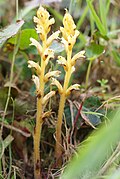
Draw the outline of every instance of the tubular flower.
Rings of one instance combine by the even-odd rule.
[[[71,61],[71,65],[75,65],[76,60],[80,58],[85,58],[84,53],[85,55],[85,51],[83,51],[85,50],[81,51],[72,57]]]
[[[35,83],[37,95],[40,91],[40,83],[39,79],[36,75],[32,75],[32,81]]]
[[[37,75],[40,75],[41,73],[41,68],[38,63],[35,62],[31,60],[29,60],[28,63],[28,67],[31,68],[35,68]]]
[[[58,38],[60,31],[59,30],[55,32],[47,39],[47,46],[50,46],[53,41],[54,40]]]
[[[73,84],[75,85],[71,85],[66,91],[66,96],[70,95],[71,91],[74,90],[79,90],[80,85],[78,84]]]
[[[34,45],[37,49],[40,55],[42,54],[43,49],[41,45],[38,41],[33,38],[30,38],[30,41],[33,42],[29,45]]]
[[[63,88],[59,81],[54,78],[52,78],[52,82],[51,85],[53,85],[57,86],[59,93],[62,94],[63,92]]]
[[[46,83],[49,79],[50,78],[54,76],[55,77],[59,77],[59,76],[61,72],[57,70],[58,71],[54,71],[48,72],[45,76],[45,78],[44,79]]]
[[[48,102],[49,98],[50,98],[55,95],[55,91],[50,91],[49,93],[44,96],[42,103],[44,105]]]
[[[65,71],[69,70],[68,69],[68,66],[67,61],[64,57],[60,56],[58,56],[58,61],[57,59],[58,64],[62,65],[63,66]]]

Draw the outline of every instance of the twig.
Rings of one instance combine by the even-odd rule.
[[[26,137],[30,137],[32,135],[29,133],[27,133],[15,127],[8,124],[4,124],[3,122],[3,127],[5,127],[9,129],[13,130],[20,133],[21,134]],[[2,125],[2,122],[0,122],[0,125]]]

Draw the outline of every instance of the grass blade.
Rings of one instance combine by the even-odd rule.
[[[95,176],[100,169],[103,164],[111,154],[112,153],[112,149],[110,148],[114,148],[117,144],[117,143],[120,138],[120,132],[119,134],[120,128],[120,111],[118,110],[110,120],[109,124],[103,126],[102,125],[100,129],[96,131],[90,136],[88,138],[82,145],[79,149],[78,154],[79,155],[74,156],[72,160],[66,169],[62,176],[62,179],[71,179],[75,178],[75,179],[84,177],[86,179],[95,178],[92,176]]]

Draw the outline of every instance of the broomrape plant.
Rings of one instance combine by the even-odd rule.
[[[64,85],[62,86],[59,81],[53,78],[52,84],[57,86],[60,96],[59,108],[58,113],[58,118],[56,126],[56,140],[55,155],[59,166],[62,162],[61,158],[62,152],[62,141],[61,134],[62,120],[64,109],[65,103],[67,96],[69,96],[72,90],[79,90],[79,84],[76,84],[69,86],[69,82],[72,74],[75,70],[75,66],[74,68],[77,59],[82,57],[83,59],[85,51],[82,51],[78,53],[72,57],[72,53],[73,47],[79,34],[79,32],[80,31],[76,30],[76,26],[71,15],[67,12],[67,9],[63,19],[63,26],[65,27],[60,27],[60,31],[62,32],[62,43],[64,44],[67,57],[68,58],[62,57],[64,56],[59,56],[57,62],[64,67],[65,73]]]
[[[51,25],[55,23],[54,17],[50,19],[50,15],[41,5],[37,12],[37,17],[34,17],[34,21],[37,25],[37,26],[36,30],[39,35],[40,39],[42,43],[40,43],[34,39],[30,37],[31,45],[35,46],[36,47],[41,58],[40,64],[33,61],[28,61],[28,67],[30,68],[34,68],[37,74],[32,76],[32,80],[34,81],[36,87],[37,103],[37,107],[36,124],[33,138],[34,140],[34,173],[35,179],[41,178],[40,169],[40,153],[39,149],[40,145],[40,140],[42,125],[44,121],[44,118],[50,115],[50,111],[45,112],[45,107],[50,98],[55,95],[55,91],[51,91],[47,94],[44,93],[45,89],[45,85],[49,80],[52,76],[52,81],[51,85],[56,85],[58,89],[60,96],[59,108],[58,113],[58,118],[56,126],[56,139],[55,156],[58,162],[58,165],[61,165],[62,159],[61,161],[62,149],[62,140],[61,136],[62,120],[64,109],[66,99],[70,94],[72,90],[79,90],[79,84],[76,84],[69,86],[69,82],[72,74],[75,70],[75,63],[77,59],[82,57],[83,59],[85,51],[82,51],[73,56],[72,57],[72,53],[73,47],[79,34],[79,30],[76,30],[76,26],[71,15],[67,12],[67,9],[63,19],[63,23],[64,27],[60,27],[60,30],[57,31],[50,36],[48,38],[48,33],[49,33],[51,29]],[[62,43],[64,44],[67,57],[59,56],[57,62],[64,67],[65,73],[64,85],[62,86],[58,80],[54,77],[58,77],[60,75],[60,71],[57,70],[55,71],[46,72],[46,67],[50,59],[50,58],[54,58],[54,52],[50,47],[50,46],[53,41],[53,40],[57,39],[59,35],[59,34],[61,30],[62,34]]]
[[[32,41],[31,45],[33,45],[37,48],[38,52],[41,57],[41,59],[40,64],[30,60],[29,62],[28,60],[28,67],[30,68],[34,68],[36,72],[36,75],[33,75],[32,78],[36,86],[37,104],[36,127],[35,125],[35,127],[33,139],[34,139],[34,173],[35,179],[37,179],[41,178],[40,169],[40,153],[39,149],[40,145],[40,140],[42,125],[44,121],[44,118],[50,114],[50,111],[44,112],[45,108],[46,105],[50,97],[51,98],[54,94],[55,96],[55,91],[51,91],[47,94],[46,95],[44,94],[45,88],[45,84],[49,81],[50,77],[57,76],[59,76],[60,72],[59,71],[55,71],[47,72],[46,74],[46,67],[50,59],[50,58],[54,58],[54,52],[50,47],[51,44],[54,39],[57,39],[60,32],[61,31],[57,31],[50,36],[48,38],[48,33],[49,33],[51,29],[51,25],[55,23],[54,17],[50,19],[50,15],[41,5],[37,12],[37,17],[34,17],[34,21],[37,25],[37,26],[36,30],[39,35],[40,39],[42,43],[40,43],[34,39],[32,38],[30,38],[31,43]]]

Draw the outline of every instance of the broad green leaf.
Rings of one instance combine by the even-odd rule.
[[[92,43],[88,46],[86,48],[86,55],[89,60],[93,60],[100,56],[104,51],[104,46],[97,44],[93,42],[94,43]]]
[[[66,168],[62,176],[60,177],[63,179],[83,179],[81,178],[88,179],[95,179],[98,171],[100,170],[101,166],[105,163],[112,153],[114,148],[116,147],[118,142],[120,139],[120,110],[118,110],[114,115],[112,114],[109,122],[108,122],[106,126],[105,124],[101,126],[102,127],[98,129],[91,134],[86,141],[83,142],[79,148],[78,153],[73,158]]]
[[[37,40],[38,40],[38,33],[37,35],[36,30],[32,29],[25,29],[21,31],[20,39],[20,43],[19,48],[22,50],[27,49],[29,46],[31,42],[30,43],[30,39],[31,37]],[[16,36],[13,37],[8,40],[8,43],[15,44],[15,42]]]
[[[25,21],[21,20],[15,23],[10,25],[4,29],[0,31],[0,44],[4,43],[5,41],[16,34],[17,34],[17,33],[24,23],[24,22]]]

